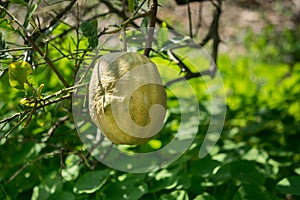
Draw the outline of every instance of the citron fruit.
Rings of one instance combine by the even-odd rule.
[[[166,112],[166,93],[159,73],[155,64],[146,56],[136,53],[127,53],[115,53],[107,54],[101,57],[94,67],[89,86],[89,109],[90,115],[93,121],[102,132],[112,143],[117,144],[139,145],[145,143],[159,132],[163,126]]]

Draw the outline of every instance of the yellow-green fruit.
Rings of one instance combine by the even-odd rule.
[[[166,111],[166,93],[162,84],[161,78],[155,64],[150,61],[148,57],[137,53],[113,53],[102,56],[99,61],[95,66],[91,78],[89,88],[89,110],[91,118],[97,126],[105,135],[111,141],[116,144],[123,144],[136,145],[145,143],[155,135],[162,128]]]

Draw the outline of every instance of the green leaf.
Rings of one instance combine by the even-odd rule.
[[[98,37],[96,36],[92,37],[89,37],[88,40],[89,44],[91,48],[94,48],[98,46]]]
[[[65,168],[63,169],[62,170],[61,174],[64,179],[64,180],[69,181],[75,180],[78,176],[79,175],[80,167],[78,164],[80,160],[80,157],[76,155],[72,154],[66,158],[65,164]]]
[[[198,195],[192,200],[216,200],[216,198],[212,196],[207,193],[203,193],[205,194]]]
[[[97,47],[98,43],[98,33],[97,28],[98,30],[98,24],[97,20],[94,20],[90,22],[85,21],[83,22],[82,23],[80,27],[82,31],[84,36],[88,38],[88,41],[91,48],[93,48]]]
[[[165,189],[172,189],[176,187],[177,187],[178,183],[181,181],[181,184],[186,184],[181,180],[180,181],[181,178],[179,173],[181,172],[181,167],[177,167],[170,170],[166,169],[160,170],[160,171],[156,173],[155,178],[152,183],[150,187],[149,185],[149,192],[156,192]],[[181,185],[182,188],[183,185]],[[185,183],[188,184],[190,183]]]
[[[30,64],[26,62],[18,61],[20,62],[14,62],[9,65],[9,72],[8,70],[9,78],[9,82],[11,87],[18,89],[24,90],[24,85],[28,80],[28,75],[32,73],[33,72]]]
[[[217,161],[211,159],[211,157],[207,156],[203,158],[198,160],[193,163],[192,163],[191,167],[191,171],[194,175],[195,174],[203,176],[207,176],[211,175],[216,168],[221,165],[221,163]]]
[[[4,18],[2,19],[0,19],[0,28],[4,29],[9,31],[14,30],[13,25],[12,27],[11,21],[7,20],[9,19]]]
[[[83,35],[87,37],[92,36],[96,33],[94,32],[98,32],[95,29],[98,27],[96,26],[95,28],[95,24],[97,23],[93,22],[93,23],[91,22],[86,21],[82,22],[82,23],[80,27],[83,33]]]
[[[81,29],[83,32],[84,36],[88,37],[91,36],[97,35],[98,23],[98,21],[97,20],[93,20],[90,22],[84,21],[81,25]]]
[[[165,22],[162,22],[161,28],[159,29],[158,36],[158,44],[161,49],[164,45],[165,44],[168,42],[169,42],[169,35],[168,37],[169,32],[167,28],[167,26]]]
[[[75,197],[71,192],[67,191],[63,191],[61,192],[55,193],[50,196],[49,197],[47,200],[75,200]]]
[[[19,149],[12,155],[10,157],[10,163],[14,165],[20,164],[25,162],[27,160],[34,155],[35,151],[35,143],[33,142],[27,142],[26,144],[20,145]]]
[[[259,149],[255,147],[252,148],[246,153],[242,156],[243,159],[248,160],[252,160],[263,164],[267,162],[268,156],[267,152],[262,149]]]
[[[42,89],[44,88],[44,84],[41,84],[37,90],[37,95],[41,100],[42,96]]]
[[[249,184],[263,185],[265,180],[265,174],[264,174],[260,171],[259,170],[255,164],[255,162],[247,161],[236,161],[230,164],[230,170],[233,178],[242,182],[242,183]]]
[[[296,172],[299,176],[300,174],[300,167],[295,169],[294,168],[295,174]]]
[[[173,177],[167,178],[159,180],[160,181],[155,181],[153,185],[149,189],[150,192],[155,192],[165,189],[172,189],[176,187],[179,179],[181,177],[175,176]]]
[[[231,179],[233,179],[242,183],[247,184],[252,184],[263,185],[265,181],[265,174],[257,167],[255,162],[240,160],[239,160],[223,165],[217,172],[217,173],[212,176],[212,180],[215,181],[228,181]]]
[[[127,177],[123,180],[119,180],[115,182],[108,184],[104,192],[105,194],[106,199],[124,199],[137,200],[141,198],[142,196],[148,192],[148,187],[146,183],[142,182],[144,180],[142,180],[134,174],[135,175],[130,175],[126,174],[125,177]]]
[[[48,174],[47,174],[45,179],[43,180],[39,186],[34,187],[32,196],[31,200],[42,200],[46,199],[51,195],[53,194],[61,191],[63,186],[63,183],[62,183],[60,178],[56,171],[53,171]]]
[[[188,193],[187,195],[186,191],[182,190],[176,190],[170,193],[171,194],[166,194],[162,195],[160,199],[163,200],[189,200]]]
[[[300,176],[293,176],[285,178],[278,182],[276,187],[278,191],[285,194],[300,195]]]
[[[212,181],[216,182],[220,182],[229,181],[231,179],[230,166],[229,164],[226,164],[224,165],[220,168],[218,170],[212,177]]]
[[[74,189],[74,193],[78,194],[87,193],[92,193],[96,191],[102,187],[106,181],[108,176],[110,175],[110,170],[102,170],[100,171],[91,171],[86,173],[79,177],[79,178],[75,185]]]
[[[258,185],[251,184],[249,185],[243,185],[239,188],[234,197],[233,200],[256,200],[260,199],[269,200],[273,200],[277,198],[267,191],[265,187]]]

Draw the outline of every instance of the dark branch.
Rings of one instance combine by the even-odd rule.
[[[50,22],[48,26],[44,28],[32,35],[33,38],[36,39],[49,30],[49,28],[53,26],[60,21],[63,16],[71,9],[77,0],[72,0],[63,10],[54,17],[53,18]]]
[[[51,69],[52,69],[59,79],[63,84],[65,87],[69,87],[69,85],[66,81],[65,79],[60,72],[53,63],[50,59],[50,58],[46,56],[46,55],[38,46],[35,42],[35,40],[30,36],[28,35],[26,36],[28,41],[31,45],[34,50],[38,52],[40,56],[44,58],[44,59]]]
[[[211,62],[210,68],[209,70],[213,73],[212,76],[213,78],[217,69],[216,62],[217,64],[217,59],[219,43],[221,42],[219,34],[219,22],[221,13],[222,9],[221,11],[222,0],[218,0],[217,3],[212,2],[216,9],[214,13],[214,17],[207,35],[206,36],[199,45],[204,46],[208,41],[212,39],[213,41],[212,54],[211,54],[213,61],[214,62]]]
[[[150,16],[150,20],[148,32],[146,43],[146,47],[144,53],[145,56],[149,57],[149,56],[152,46],[153,37],[156,23],[156,19],[158,7],[158,2],[157,0],[153,0],[153,4],[150,11],[151,12]]]
[[[113,6],[111,2],[104,0],[99,0],[99,1],[107,6],[111,14],[112,13],[116,14],[120,17],[125,21],[128,20],[129,17],[127,17],[124,11],[125,10],[119,10]],[[139,28],[139,27],[136,23],[132,22],[131,23],[135,28]]]
[[[211,1],[209,0],[175,0],[178,5],[184,5],[191,2],[198,2]]]
[[[185,75],[176,79],[170,81],[166,83],[164,87],[168,87],[174,83],[199,77],[206,76],[214,77],[216,69],[216,66],[211,66],[215,63],[213,62],[212,61],[210,68],[207,70],[206,70],[199,72],[193,72],[183,63],[182,59],[178,58],[178,56],[172,52],[170,51],[169,55],[172,60],[180,67],[181,73],[182,71]]]

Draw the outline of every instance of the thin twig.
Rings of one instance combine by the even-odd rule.
[[[147,0],[144,0],[135,11],[133,15],[133,16],[137,15],[139,11],[145,3]]]
[[[164,87],[168,87],[173,84],[177,82],[178,82],[191,79],[194,78],[196,78],[204,76],[211,76],[212,72],[209,70],[204,70],[204,71],[193,73],[194,72],[188,73],[186,73],[186,75],[182,77],[180,77],[176,79],[174,79],[168,82],[164,85]]]
[[[36,107],[31,110],[29,115],[32,116],[33,113],[37,110],[58,102],[62,101],[66,99],[69,99],[71,96],[71,94],[66,94],[68,95],[65,95],[59,98],[53,100],[49,100],[49,101],[41,105],[36,106]],[[23,113],[22,114],[26,113],[25,114],[25,115],[22,119],[18,121],[16,125],[10,129],[7,133],[0,137],[0,139],[5,138],[7,138],[21,123],[28,117],[28,113],[29,111]],[[11,117],[9,118],[7,118],[1,121],[7,121],[8,119],[12,119]],[[27,120],[26,125],[28,122]]]
[[[49,153],[46,153],[30,161],[29,161],[26,163],[11,176],[6,182],[7,183],[11,182],[13,180],[25,169],[33,163],[38,161],[44,158],[51,157],[54,155],[58,154],[61,152],[57,150],[54,151]]]
[[[66,81],[62,75],[57,69],[54,65],[53,63],[44,53],[38,46],[33,38],[28,32],[27,30],[15,16],[10,13],[7,9],[2,6],[0,6],[1,9],[5,11],[10,18],[12,18],[13,21],[17,23],[18,26],[22,29],[27,40],[31,45],[33,49],[37,51],[40,55],[40,56],[44,58],[44,59],[47,63],[49,66],[54,72],[58,77],[62,83],[63,83],[65,87],[69,87],[68,83]]]
[[[123,22],[121,25],[122,27],[126,26],[125,27],[132,23],[133,21],[137,19],[146,17],[151,15],[152,13],[150,10],[149,12],[145,12],[137,15],[135,15],[132,17]]]
[[[130,24],[132,24],[134,20],[141,18],[143,18],[151,15],[151,11],[143,13],[142,13],[138,15],[132,17],[123,22],[122,24],[118,26],[119,27],[108,31],[108,29],[106,28],[101,32],[99,33],[98,37],[100,37],[102,35],[106,34],[110,34],[117,33],[123,30]]]
[[[20,113],[16,113],[11,116],[5,118],[1,120],[0,119],[0,124],[13,120],[15,118],[20,116],[24,114],[24,112],[18,112]]]
[[[216,4],[214,1],[211,1],[213,5],[214,5],[216,9],[214,13],[214,17],[209,30],[205,38],[204,38],[200,44],[202,46],[204,46],[208,41],[212,39],[213,41],[212,54],[211,54],[213,62],[212,60],[210,67],[209,71],[210,70],[213,74],[212,75],[213,78],[217,69],[216,63],[217,65],[217,59],[219,43],[221,42],[219,34],[219,23],[221,12],[222,0],[218,0]]]
[[[21,48],[16,48],[6,49],[0,50],[0,54],[3,53],[11,52],[15,51],[30,50],[33,48],[31,47],[19,47]]]
[[[203,4],[201,3],[199,3],[198,14],[198,19],[195,29],[195,31],[196,35],[199,31],[202,25],[202,18],[203,8]]]
[[[74,89],[86,86],[88,84],[86,83],[82,83],[84,84],[80,84],[72,86],[68,88],[62,89],[52,94],[47,96],[42,99],[44,101],[57,96],[63,94],[65,94],[73,92]]]
[[[185,74],[184,76],[183,76],[170,81],[165,84],[164,87],[168,87],[173,84],[177,82],[178,82],[195,78],[203,76],[208,76],[213,77],[215,72],[214,68],[210,68],[207,70],[206,70],[199,72],[192,72],[189,68],[189,67],[185,65],[183,61],[175,54],[171,51],[169,51],[168,54],[172,61],[176,63],[180,68],[181,71],[179,71]]]
[[[13,174],[7,181],[7,183],[11,182],[13,180],[26,168],[30,165],[30,162],[28,162],[26,163]]]
[[[216,9],[214,13],[214,17],[212,23],[210,24],[210,28],[206,36],[202,41],[200,44],[201,46],[205,46],[206,43],[211,39],[219,38],[218,25],[219,27],[219,20],[221,12],[221,0],[219,0],[219,5],[218,5],[214,3],[213,4],[216,8]]]
[[[41,57],[43,57],[46,62],[49,66],[54,72],[65,87],[69,87],[69,85],[58,69],[56,67],[50,59],[51,58],[47,57],[45,53],[38,47],[33,38],[29,35],[27,35],[27,39],[33,48],[35,50],[39,53]]]
[[[183,5],[187,3],[187,0],[175,0],[178,5]],[[214,1],[212,0],[189,0],[189,2],[199,2],[210,1]]]
[[[67,114],[66,116],[59,118],[58,121],[55,122],[47,132],[48,137],[51,137],[55,130],[63,123],[69,119],[69,117]]]
[[[38,101],[36,100],[35,99],[34,106],[30,112],[30,113],[25,123],[24,127],[26,127],[29,123],[31,120],[33,115],[36,110],[37,104],[38,106]]]
[[[110,1],[104,0],[99,0],[99,1],[107,6],[111,14],[112,13],[116,14],[120,17],[121,17],[125,22],[128,18],[125,13],[124,10],[119,10],[113,6],[113,5]],[[133,27],[138,28],[140,27],[135,23],[132,20],[132,23],[131,23]]]
[[[170,50],[169,52],[168,50],[168,54],[171,59],[174,62],[180,67],[180,72],[188,73],[192,73],[190,69],[183,63],[182,59],[181,59],[175,54]]]
[[[35,35],[32,37],[34,38],[38,37],[43,34],[47,31],[48,31],[50,27],[54,26],[66,13],[71,9],[77,0],[72,0],[66,7],[51,20],[48,26],[42,29],[39,32],[35,33],[40,35],[36,36],[38,35]]]
[[[16,125],[10,129],[7,133],[0,137],[0,139],[7,138],[20,124],[27,118],[28,114],[28,112],[22,119],[18,121]]]
[[[189,34],[192,39],[193,37],[193,30],[192,19],[192,15],[191,10],[190,3],[188,0],[187,5],[188,16],[189,24]]]
[[[14,130],[28,117],[28,112],[32,116],[35,111],[49,105],[62,101],[71,97],[71,94],[69,93],[73,92],[73,90],[77,88],[86,86],[87,84],[85,83],[83,84],[81,84],[70,87],[69,88],[63,89],[53,94],[47,96],[40,100],[40,102],[36,102],[35,105],[35,107],[29,111],[30,110],[26,110],[22,112],[17,113],[9,117],[0,120],[0,124],[8,122],[14,119],[23,115],[25,116],[20,120],[17,123],[17,124],[4,135],[0,137],[0,139],[8,137],[12,132]],[[67,94],[65,95],[60,97],[52,100],[49,100],[52,98],[60,95],[62,94]],[[44,103],[39,103],[42,102]]]

